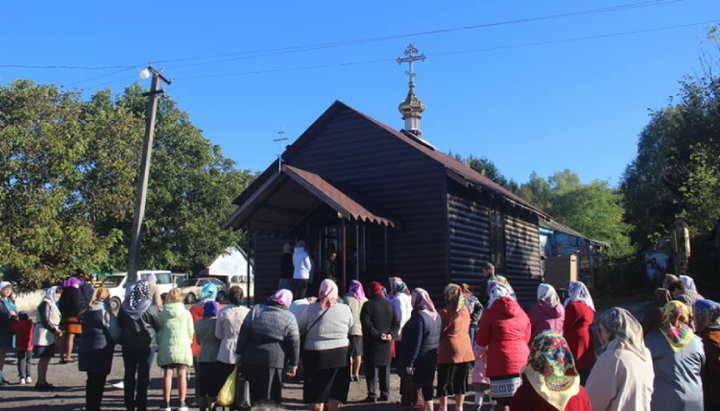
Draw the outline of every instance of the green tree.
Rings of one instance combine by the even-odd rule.
[[[146,99],[138,85],[131,86],[114,102],[108,90],[100,91],[84,102],[79,94],[51,86],[36,85],[29,81],[18,81],[0,89],[0,268],[11,278],[33,287],[48,284],[72,273],[79,267],[88,271],[125,269],[144,125]],[[220,224],[233,210],[232,199],[254,178],[250,172],[235,169],[233,161],[223,157],[220,148],[212,145],[190,121],[188,114],[179,110],[171,99],[164,95],[160,102],[141,253],[141,267],[170,269],[197,272],[205,267],[228,246],[240,241],[242,233],[221,230]]]
[[[471,155],[464,157],[460,155],[450,152],[447,154],[456,160],[461,162],[496,183],[512,191],[517,190],[518,186],[516,182],[512,180],[509,180],[503,175],[492,161],[485,157],[475,157]]]

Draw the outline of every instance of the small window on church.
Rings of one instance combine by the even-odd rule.
[[[497,269],[495,270],[504,271],[505,255],[504,232],[504,217],[502,213],[492,209],[489,214],[490,226],[490,260]]]

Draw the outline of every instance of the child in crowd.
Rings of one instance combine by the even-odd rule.
[[[486,374],[487,362],[487,347],[477,345],[473,343],[473,350],[475,358],[472,375],[472,385],[475,393],[474,400],[474,404],[477,410],[480,411],[486,398],[490,402],[490,381]]]
[[[13,332],[16,336],[16,353],[18,361],[18,372],[20,379],[20,385],[32,383],[30,372],[33,346],[31,342],[34,328],[33,323],[27,311],[20,311],[17,318],[13,319],[11,327]]]

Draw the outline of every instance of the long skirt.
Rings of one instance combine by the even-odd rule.
[[[242,363],[241,370],[243,375],[250,385],[250,390],[251,402],[253,406],[260,404],[280,404],[282,401],[282,369],[275,368],[271,368],[265,365]]]

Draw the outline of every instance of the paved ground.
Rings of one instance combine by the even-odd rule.
[[[0,386],[0,409],[25,410],[82,410],[84,403],[86,373],[77,371],[77,363],[61,364],[56,360],[51,361],[47,379],[57,387],[53,392],[36,391],[35,387],[15,384],[18,381],[16,364],[14,356],[8,358],[5,368],[6,378],[14,383],[10,385]],[[399,378],[393,373],[391,384],[391,403],[371,405],[358,402],[366,397],[365,380],[351,383],[348,403],[343,407],[355,410],[393,410],[399,408]],[[123,410],[122,390],[111,388],[111,384],[121,381],[123,369],[122,360],[118,349],[114,358],[112,372],[109,376],[103,400],[103,410]],[[285,410],[308,409],[302,402],[302,384],[286,384],[283,392]],[[149,399],[150,409],[156,409],[160,404],[162,396],[162,382],[161,369],[154,365],[151,371],[151,387]],[[37,368],[33,366],[33,378]],[[178,407],[175,401],[171,406]],[[190,387],[195,383],[191,379]]]

